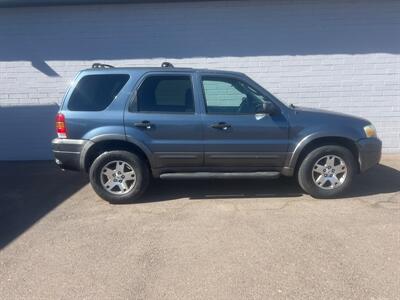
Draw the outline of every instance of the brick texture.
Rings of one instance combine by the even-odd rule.
[[[400,17],[400,2],[392,0],[358,1],[311,1],[239,1],[119,5],[26,8],[0,9],[0,160],[13,159],[45,159],[51,157],[49,143],[53,135],[53,114],[76,73],[96,61],[122,66],[158,66],[167,59],[177,66],[232,70],[246,73],[285,102],[343,112],[367,118],[376,125],[386,152],[400,152]],[[16,140],[22,137],[25,143]]]

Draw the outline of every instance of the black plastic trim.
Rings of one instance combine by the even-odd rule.
[[[55,160],[55,161],[62,169],[79,171],[81,168],[81,154],[82,150],[89,141],[87,140],[65,139],[57,139],[52,140],[52,148]]]
[[[357,141],[357,146],[359,150],[359,158],[360,172],[364,172],[370,168],[376,165],[380,162],[381,157],[382,143],[378,138],[365,138]]]

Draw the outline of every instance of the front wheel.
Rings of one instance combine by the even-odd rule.
[[[135,154],[125,151],[111,151],[109,152],[105,152],[95,159],[90,169],[90,181],[93,188],[100,197],[111,203],[124,203],[136,200],[141,196],[148,186],[150,176],[147,164]]]
[[[330,146],[323,146],[313,150],[305,157],[300,166],[298,172],[298,181],[303,190],[305,191],[315,198],[330,198],[338,196],[346,191],[350,185],[356,170],[356,163],[353,155],[346,147],[332,145]]]

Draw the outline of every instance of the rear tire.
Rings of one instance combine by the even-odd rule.
[[[118,204],[132,202],[139,199],[140,197],[145,191],[149,183],[150,176],[149,167],[140,157],[133,153],[125,151],[111,151],[102,153],[101,155],[97,157],[90,168],[89,176],[92,187],[99,196],[110,203]]]
[[[356,163],[353,154],[345,147],[333,145],[328,145],[317,148],[310,152],[301,163],[298,172],[297,177],[299,184],[304,191],[316,198],[331,198],[336,197],[344,193],[350,185],[356,171]]]

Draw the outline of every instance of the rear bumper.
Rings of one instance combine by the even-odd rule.
[[[366,139],[361,139],[357,141],[357,145],[359,153],[359,158],[360,172],[363,172],[374,166],[378,164],[381,158],[382,142],[377,138],[364,138]]]
[[[52,148],[55,160],[55,161],[62,169],[73,170],[82,170],[81,158],[81,154],[85,146],[89,141],[87,140],[65,139],[59,139],[57,138],[52,141]]]

